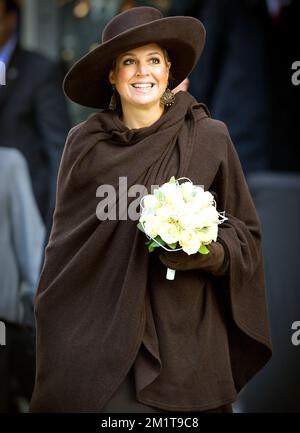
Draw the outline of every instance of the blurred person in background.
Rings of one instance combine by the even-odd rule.
[[[227,124],[238,153],[246,177],[252,172],[262,171],[270,169],[270,108],[268,100],[268,77],[266,61],[266,47],[264,22],[265,5],[263,1],[243,0],[202,0],[199,4],[197,16],[202,19],[207,30],[207,43],[202,58],[190,77],[190,91],[199,100],[203,101],[209,106],[212,116],[223,121]]]
[[[35,373],[34,330],[33,300],[38,280],[44,242],[45,230],[33,194],[26,161],[18,150],[0,147],[0,320],[6,324],[6,345],[0,347],[0,413],[19,411],[19,398],[26,401],[30,399],[33,387]]]
[[[0,146],[19,149],[27,161],[35,197],[44,222],[49,233],[52,222],[52,215],[55,203],[55,193],[57,172],[65,139],[70,126],[65,100],[61,88],[63,74],[59,66],[42,55],[22,49],[19,36],[20,10],[19,2],[15,0],[0,0],[0,60],[6,64],[6,85],[0,86]]]
[[[298,105],[300,88],[292,85],[292,64],[299,59],[298,53],[297,20],[299,19],[300,5],[298,1],[288,0],[201,0],[198,4],[198,11],[194,14],[203,21],[207,30],[207,43],[202,58],[190,76],[190,91],[198,99],[208,104],[212,115],[228,125],[246,176],[254,172],[270,170],[291,171],[300,171],[300,161],[297,157],[298,139]]]
[[[158,8],[163,14],[167,14],[172,16],[181,15],[194,15],[195,9],[197,9],[201,0],[188,0],[184,1],[180,0],[124,0],[123,3],[128,9],[129,7],[148,6]]]
[[[298,156],[299,138],[299,114],[300,84],[299,79],[293,82],[293,76],[296,72],[299,78],[299,72],[292,68],[293,63],[300,61],[299,37],[298,33],[300,13],[300,2],[297,0],[266,0],[265,3],[267,8],[266,21],[266,32],[268,48],[266,59],[268,66],[269,93],[271,117],[271,167],[273,171],[300,172],[300,160]]]
[[[61,58],[63,62],[65,71],[72,67],[72,64],[88,51],[94,48],[98,45],[99,34],[111,18],[118,13],[123,6],[126,7],[124,0],[115,0],[77,1],[73,0],[59,2],[58,23],[58,46]],[[66,100],[73,125],[79,123],[95,112],[93,108],[84,107],[78,104],[73,104]]]

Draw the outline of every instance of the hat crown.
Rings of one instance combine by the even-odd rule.
[[[106,42],[122,33],[138,26],[152,22],[159,19],[163,18],[162,13],[157,9],[150,7],[137,7],[125,11],[115,16],[105,27],[102,33],[102,43]]]

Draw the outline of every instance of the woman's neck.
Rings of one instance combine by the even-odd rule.
[[[159,107],[141,107],[143,108],[130,107],[130,109],[126,109],[126,107],[123,107],[121,118],[121,120],[127,128],[132,129],[137,129],[150,126],[154,123],[161,117],[164,112],[164,107],[160,105]]]

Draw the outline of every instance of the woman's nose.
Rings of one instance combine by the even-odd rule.
[[[137,75],[147,75],[148,73],[148,71],[147,64],[143,62],[139,62],[137,65]]]

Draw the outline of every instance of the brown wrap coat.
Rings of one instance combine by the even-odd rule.
[[[139,129],[129,129],[123,125],[116,112],[97,113],[71,130],[68,136],[60,166],[53,226],[35,302],[37,326],[37,370],[35,387],[30,407],[30,412],[100,412],[134,363],[137,400],[168,411],[202,411],[235,401],[238,391],[269,361],[271,351],[259,221],[235,150],[226,127],[222,122],[211,119],[206,108],[185,91],[176,94],[176,103],[153,125]],[[165,279],[166,269],[155,252],[149,255],[144,234],[137,229],[137,221],[121,219],[100,221],[95,214],[99,200],[96,196],[97,186],[111,184],[118,190],[119,176],[127,177],[128,187],[139,183],[151,191],[151,186],[165,183],[173,174],[176,178],[184,176],[215,193],[218,211],[224,210],[228,220],[219,226],[219,239],[225,247],[229,260],[229,267],[226,276],[216,277],[201,270],[177,271],[175,281]],[[129,191],[118,191],[117,200]],[[128,205],[137,197],[128,197]]]

